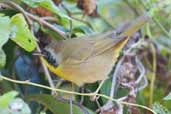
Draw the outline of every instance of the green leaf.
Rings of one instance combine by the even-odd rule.
[[[170,51],[171,47],[171,39],[166,37],[162,35],[161,36],[154,39],[152,39],[158,47],[159,51],[160,49],[161,55],[166,56],[167,54],[171,54],[171,49]]]
[[[4,14],[2,13],[0,13],[0,16],[4,16]]]
[[[171,91],[165,98],[164,96],[164,100],[171,100]]]
[[[14,15],[11,19],[11,40],[12,40],[27,51],[31,52],[32,51],[35,49],[36,45],[36,39],[29,29],[28,24],[27,24],[25,19],[23,15],[21,14],[18,14]]]
[[[72,29],[74,30],[72,30],[77,37],[84,36],[86,34],[94,33],[92,32],[94,31],[90,28],[86,26],[78,26],[74,28]]]
[[[8,41],[10,33],[10,18],[6,16],[4,17],[0,17],[0,47],[1,49],[3,45]]]
[[[33,100],[38,102],[43,105],[53,113],[56,114],[69,114],[70,112],[70,106],[68,102],[63,101],[56,99],[52,96],[50,95],[42,94],[40,95],[32,95],[25,97],[29,100]],[[74,114],[85,114],[83,110],[79,107],[78,106],[73,104],[72,107],[73,105],[72,109],[73,108],[72,110]],[[89,112],[89,114],[94,114],[94,113],[86,108],[84,108],[85,110]]]
[[[9,110],[11,110],[7,113],[12,112],[14,112],[11,114],[31,114],[31,111],[28,105],[29,104],[27,104],[20,98],[16,98],[12,100],[9,105]]]
[[[170,114],[169,110],[160,104],[155,102],[152,107],[153,109],[156,113],[157,114]]]
[[[48,34],[52,37],[58,40],[64,40],[65,38],[60,34],[56,32],[55,32],[52,30],[48,28],[46,28],[42,26],[41,29],[42,31]],[[55,25],[54,24],[54,26],[55,26]],[[58,28],[59,30],[59,27]]]
[[[0,96],[0,110],[1,114],[11,114],[12,111],[12,114],[31,114],[31,111],[28,105],[29,104],[27,104],[20,98],[14,98],[19,94],[15,91],[11,91],[7,93],[2,96]]]
[[[32,7],[38,7],[39,6],[44,8],[48,10],[61,17],[61,18],[68,19],[69,21],[70,17],[69,17],[63,12],[54,4],[52,0],[22,0],[23,2]]]
[[[129,6],[127,4],[126,5],[124,0],[109,0],[105,1],[103,0],[99,0],[98,3],[98,9],[99,13],[103,20],[103,23],[102,20],[98,20],[92,21],[92,19],[89,20],[91,20],[90,22],[93,26],[95,30],[106,31],[107,29],[107,28],[111,27],[111,29],[118,26],[119,23],[125,22],[130,20],[135,17],[133,10],[130,10]],[[129,0],[130,2],[133,0]],[[95,26],[94,24],[95,22]]]
[[[19,94],[15,91],[11,91],[1,96],[0,97],[0,108],[8,108],[9,103]]]
[[[109,79],[105,81],[105,82],[100,90],[101,94],[103,94],[109,96],[110,94],[112,82],[112,79],[110,77]],[[108,100],[104,98],[102,98],[103,103],[105,104]]]
[[[0,48],[0,68],[4,67],[6,63],[6,56],[3,50]]]

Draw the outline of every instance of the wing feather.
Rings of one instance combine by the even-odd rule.
[[[67,40],[63,43],[65,43],[65,47],[62,48],[62,55],[66,55],[63,58],[62,64],[79,64],[85,61],[94,56],[96,56],[104,52],[113,47],[121,41],[124,40],[125,37],[118,38],[114,38],[106,37],[108,38],[88,39]],[[73,48],[74,46],[74,50]],[[77,47],[79,48],[76,48]]]

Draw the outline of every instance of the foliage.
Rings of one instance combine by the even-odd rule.
[[[164,0],[164,2],[157,0],[89,0],[6,0],[8,1],[1,0],[0,3],[0,78],[0,94],[4,94],[0,96],[0,110],[2,114],[10,113],[17,114],[29,114],[33,113],[60,114],[71,113],[71,108],[74,114],[94,114],[96,111],[102,114],[106,114],[110,112],[117,113],[122,109],[124,113],[129,112],[133,114],[146,113],[144,109],[136,108],[140,105],[132,105],[128,103],[140,104],[146,107],[151,107],[158,114],[169,114],[171,111],[170,103],[171,95],[170,91],[171,81],[171,39],[171,18],[170,9],[171,4],[170,0]],[[101,36],[107,31],[116,30],[111,37],[113,37],[123,32],[126,28],[130,21],[135,24],[135,18],[143,15],[146,14],[152,19],[136,33],[132,35],[132,38],[125,47],[123,52],[121,55],[125,58],[120,57],[109,77],[100,89],[99,94],[104,94],[93,102],[91,96],[93,95],[75,94],[71,92],[75,91],[75,92],[92,93],[98,87],[99,83],[87,84],[82,87],[71,87],[69,83],[60,79],[52,74],[50,74],[53,81],[47,76],[46,68],[42,67],[41,52],[50,39],[63,40],[69,38],[79,37],[84,38],[91,38],[91,34],[98,34]],[[52,94],[46,87],[42,88],[35,86],[28,86],[29,83],[35,83],[52,87],[70,91],[70,94],[64,91],[64,93]],[[127,102],[129,107],[126,107],[121,103],[112,102],[103,95],[109,96],[118,100]],[[24,82],[21,84],[16,84],[20,82],[8,82],[8,79],[14,79],[22,81]],[[137,85],[136,81],[143,73],[143,79],[148,81],[140,81]],[[138,89],[146,85],[148,86],[144,89]],[[125,55],[125,52],[129,52],[130,56]],[[118,76],[114,81],[113,76],[118,75]],[[135,54],[139,58],[140,62],[136,59]],[[21,98],[15,97],[19,94]],[[16,91],[7,92],[10,90],[14,90]],[[118,64],[121,62],[120,67]]]
[[[42,94],[40,95],[32,95],[25,97],[29,100],[34,100],[45,106],[46,108],[50,110],[55,114],[65,114],[70,113],[69,105],[70,106],[67,102],[68,101],[61,101],[57,99],[56,99],[50,95]],[[75,114],[84,114],[87,110],[89,114],[95,114],[89,110],[85,109],[81,109],[78,105],[73,104],[73,105],[72,109]],[[57,102],[54,102],[55,100]],[[53,101],[54,103],[52,104]]]
[[[153,108],[157,114],[169,114],[171,113],[167,110],[169,109],[167,109],[160,104],[158,103],[154,103],[153,106]]]
[[[20,98],[16,98],[16,96],[19,94],[15,91],[10,91],[12,92],[9,92],[1,96],[0,97],[0,110],[1,114],[5,114],[9,113],[16,114],[31,114],[31,111],[27,104]]]
[[[164,96],[164,100],[171,100],[171,93],[169,93],[165,98]]]

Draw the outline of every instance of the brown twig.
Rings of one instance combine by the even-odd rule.
[[[0,3],[0,9],[6,8],[10,8],[10,6],[9,6],[4,3]]]
[[[58,21],[55,17],[47,16],[45,17],[44,17],[39,18],[45,21],[52,22],[53,22],[57,23]]]

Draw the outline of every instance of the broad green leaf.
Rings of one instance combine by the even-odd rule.
[[[160,49],[161,55],[166,56],[167,54],[171,54],[171,49],[170,51],[171,47],[171,39],[166,37],[162,35],[159,35],[161,36],[154,39],[152,39],[158,47],[159,51]]]
[[[0,16],[4,16],[4,14],[2,13],[0,13]]]
[[[46,28],[42,26],[41,29],[42,31],[48,34],[54,38],[58,40],[62,40],[66,38],[64,37],[60,34],[56,32],[55,32],[52,30],[48,28]],[[54,27],[58,27],[56,28],[61,29],[63,27],[59,28],[58,26],[54,25]],[[62,31],[63,31],[63,30],[62,29]]]
[[[10,34],[10,18],[6,16],[4,17],[0,17],[0,47],[1,49],[3,45],[8,41]]]
[[[101,94],[103,94],[109,96],[110,94],[112,82],[112,81],[111,77],[110,79],[106,80],[101,89],[100,90]],[[103,103],[106,103],[108,100],[104,98],[102,98]]]
[[[70,17],[69,17],[63,12],[54,4],[52,0],[22,0],[22,1],[32,7],[38,7],[39,6],[44,8],[54,13],[62,18],[64,18],[61,20],[65,21],[63,19],[70,19]]]
[[[171,91],[165,98],[164,96],[164,100],[171,100]]]
[[[36,39],[29,29],[28,24],[27,24],[25,19],[23,15],[21,14],[18,14],[14,15],[11,19],[11,36],[10,38],[21,47],[25,49],[25,50],[30,52],[34,50],[36,46]]]
[[[102,31],[107,30],[106,28],[112,27],[110,28],[117,27],[118,25],[118,24],[123,22],[130,21],[133,17],[134,19],[134,12],[131,10],[130,9],[128,5],[122,0],[111,0],[103,1],[105,0],[100,0],[96,3],[98,3],[98,7],[99,13],[103,20],[104,20],[103,24],[101,21],[96,19],[94,22],[90,21],[92,24],[95,30],[99,30]],[[94,26],[93,22],[94,24],[95,22],[95,28]],[[97,20],[97,22],[95,21]],[[104,26],[105,25],[107,26]]]
[[[9,107],[9,112],[7,113],[12,112],[14,112],[11,114],[31,114],[31,111],[28,105],[29,104],[27,104],[20,98],[16,98],[12,100],[9,105],[10,109]]]
[[[169,110],[162,105],[158,103],[155,102],[152,107],[152,108],[156,113],[157,114],[170,114]]]
[[[9,104],[18,94],[16,91],[12,91],[10,92],[9,92],[1,96],[0,97],[0,108],[7,108]]]
[[[31,111],[28,105],[29,104],[26,104],[23,100],[19,98],[14,98],[19,94],[15,91],[11,91],[1,96],[0,97],[0,113],[3,114],[11,114],[12,111],[12,114],[31,114]]]
[[[39,95],[32,95],[25,97],[29,100],[33,100],[43,105],[53,113],[56,114],[69,114],[70,112],[70,106],[68,102],[63,101],[56,99],[52,96],[50,95],[43,94]],[[76,105],[74,105],[74,103],[72,108],[73,114],[85,114],[85,111],[88,111],[89,114],[94,114],[93,112],[88,109],[83,107],[83,109],[82,109]],[[84,108],[84,112],[83,110]]]
[[[0,48],[0,68],[4,67],[6,63],[6,56],[3,50]]]
[[[171,2],[168,0],[163,0],[165,1],[161,1],[157,3],[156,1],[153,3],[149,3],[148,7],[149,5],[151,7],[148,13],[149,16],[154,17],[155,15],[156,14],[160,11],[162,10],[165,11],[169,8],[170,8]],[[147,3],[148,3],[148,2],[147,1]]]
[[[75,34],[77,37],[84,36],[86,34],[94,33],[92,32],[94,31],[90,28],[86,26],[78,26],[74,28],[72,29],[74,30],[72,30]]]

